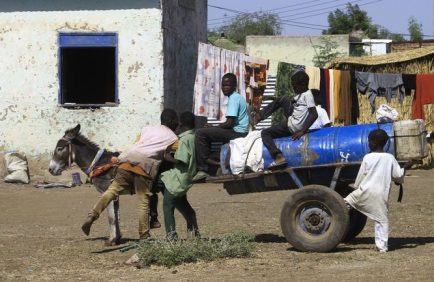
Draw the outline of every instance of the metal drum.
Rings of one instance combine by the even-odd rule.
[[[344,162],[354,162],[361,161],[366,154],[370,152],[368,145],[368,136],[371,131],[380,128],[386,131],[390,137],[394,137],[393,128],[393,123],[387,123],[385,124],[368,124],[347,126],[323,128],[311,131],[298,140],[291,140],[291,137],[287,137],[275,139],[275,143],[282,152],[290,167],[311,166],[335,163]],[[224,145],[221,149],[221,166],[224,174],[229,172],[225,163],[228,153],[228,146]],[[273,160],[267,149],[263,146],[263,153],[265,170]],[[395,155],[394,139],[391,138],[384,148],[385,151]]]

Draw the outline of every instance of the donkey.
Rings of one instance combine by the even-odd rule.
[[[89,169],[93,161],[96,166],[106,164],[108,164],[113,156],[117,156],[120,154],[116,152],[111,152],[104,150],[99,159],[96,156],[100,150],[99,146],[85,137],[80,132],[80,123],[74,128],[66,130],[64,136],[57,142],[48,170],[53,175],[61,175],[62,171],[69,167],[72,163],[76,163],[84,173],[86,173],[89,177]],[[108,220],[110,228],[110,235],[104,244],[108,246],[115,245],[120,243],[121,235],[119,225],[120,218],[119,203],[119,199],[116,199],[109,204],[107,208],[108,216]],[[111,177],[114,168],[112,168],[106,173],[93,178],[92,177],[92,182],[98,192],[102,193],[107,190],[111,182]]]

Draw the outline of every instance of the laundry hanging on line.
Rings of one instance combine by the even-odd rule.
[[[268,60],[245,55],[242,53],[224,49],[203,43],[199,43],[197,68],[196,77],[194,88],[193,109],[195,115],[222,120],[225,119],[225,115],[228,99],[221,91],[221,80],[224,74],[229,73],[234,73],[237,78],[237,90],[251,105],[255,99],[257,104],[263,100],[257,97],[262,96],[265,89],[268,66]]]

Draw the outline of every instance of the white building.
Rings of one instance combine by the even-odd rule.
[[[84,134],[102,147],[113,150],[125,147],[133,142],[141,126],[158,124],[162,107],[173,107],[179,112],[192,109],[193,92],[198,42],[206,40],[207,18],[207,1],[197,0],[105,0],[28,0],[24,1],[2,0],[0,4],[0,49],[2,61],[0,68],[0,151],[15,149],[25,152],[31,164],[38,158],[40,167],[45,169],[56,142],[66,130],[80,123]]]
[[[389,53],[389,44],[393,41],[389,39],[362,39],[363,47],[364,52],[368,55],[383,55]]]

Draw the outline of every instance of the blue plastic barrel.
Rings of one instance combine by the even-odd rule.
[[[291,140],[291,137],[278,138],[274,140],[276,145],[282,152],[290,167],[311,166],[343,162],[354,162],[361,161],[366,154],[370,152],[368,145],[368,136],[371,131],[380,128],[386,131],[389,136],[393,136],[393,123],[385,124],[368,124],[347,126],[323,128],[311,131],[298,140]],[[224,172],[227,172],[225,161],[228,151],[228,146],[226,145],[221,148],[221,165]],[[266,169],[273,160],[266,147],[264,145],[263,150],[264,165]],[[384,148],[385,151],[395,155],[395,148],[393,138],[391,138]]]

